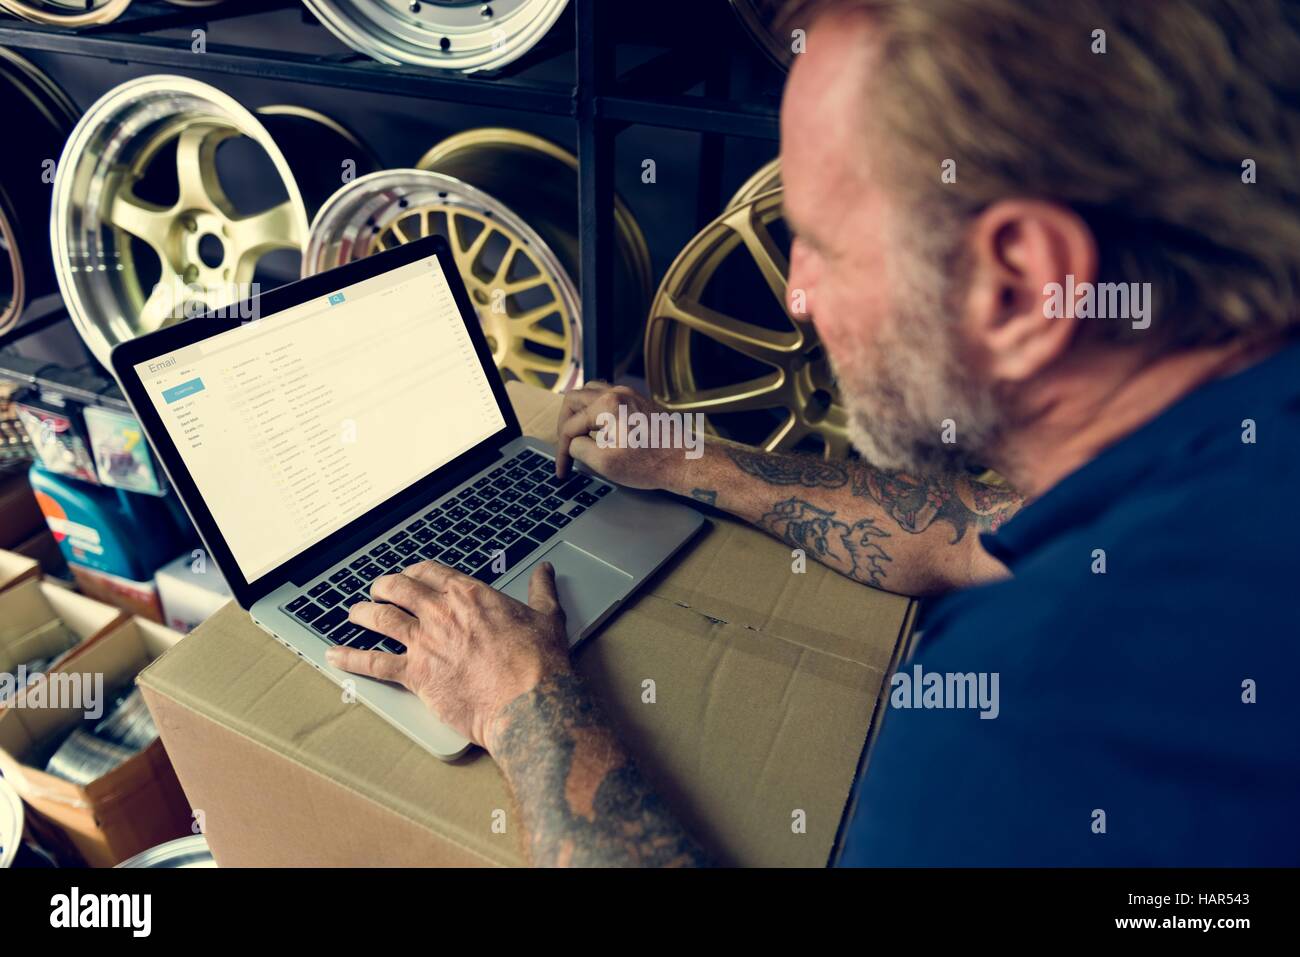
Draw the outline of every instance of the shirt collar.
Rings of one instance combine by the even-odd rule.
[[[984,533],[980,539],[986,550],[1009,567],[1070,529],[1093,520],[1145,476],[1202,443],[1211,432],[1219,436],[1240,435],[1243,418],[1260,418],[1268,411],[1300,396],[1300,342],[1292,342],[1271,356],[1239,372],[1202,385],[1074,471],[1003,525],[996,533]]]

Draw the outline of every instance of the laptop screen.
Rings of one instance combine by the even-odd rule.
[[[506,423],[437,258],[433,255],[150,360],[134,367],[245,578],[251,583],[504,429]]]

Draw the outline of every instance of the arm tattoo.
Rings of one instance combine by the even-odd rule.
[[[717,495],[717,491],[713,490],[698,488],[693,488],[691,494],[693,498],[708,505],[716,505]]]
[[[900,472],[884,472],[863,466],[854,477],[853,494],[875,500],[905,530],[915,534],[924,531],[936,522],[945,522],[953,528],[952,544],[959,542],[971,526],[983,531],[994,531],[1019,508],[1020,498],[1013,490],[986,484],[966,475],[921,478]]]
[[[919,478],[903,472],[885,472],[860,462],[827,462],[810,455],[761,452],[727,446],[726,453],[742,471],[756,476],[771,485],[834,489],[849,486],[852,495],[874,501],[905,531],[914,534],[924,532],[936,522],[946,522],[953,530],[952,544],[959,542],[972,525],[982,532],[995,530],[1020,507],[1021,497],[1011,489],[987,484],[964,474]]]
[[[727,446],[725,450],[733,462],[743,471],[756,476],[773,485],[797,485],[808,488],[818,487],[836,488],[848,485],[849,477],[845,464],[828,462],[810,455],[784,454],[755,451]]]
[[[859,581],[877,587],[883,587],[887,564],[892,558],[875,539],[891,537],[870,518],[862,519],[851,525],[835,518],[835,512],[818,508],[803,499],[790,498],[777,504],[759,519],[759,526],[796,548],[800,548],[825,564]]]
[[[525,820],[530,858],[538,866],[707,866],[706,853],[689,836],[618,745],[605,718],[578,675],[568,674],[548,679],[510,703],[501,715],[503,730],[493,756],[507,777]]]

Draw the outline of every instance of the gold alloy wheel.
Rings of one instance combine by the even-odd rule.
[[[49,201],[45,185],[38,180],[46,162],[56,157],[78,113],[64,92],[32,64],[10,50],[0,49],[0,101],[4,104],[6,123],[23,135],[12,137],[0,152],[0,334],[16,324],[29,301],[57,290],[48,241]]]
[[[580,384],[581,333],[578,324],[578,292],[548,244],[529,224],[487,194],[455,178],[427,170],[385,170],[358,179],[339,190],[322,207],[313,222],[303,262],[303,275],[311,275],[433,234],[446,237],[480,319],[496,364],[506,378],[558,391]]]
[[[256,116],[219,90],[189,78],[152,75],[125,83],[111,91],[88,110],[69,138],[55,176],[51,231],[57,277],[70,315],[93,354],[105,365],[113,345],[205,310],[223,307],[247,295],[262,257],[279,249],[299,253],[307,237],[308,205],[289,160],[268,128],[287,123],[286,147],[308,155],[300,166],[310,173],[328,169],[339,175],[319,144],[302,142],[303,125],[340,144],[339,152],[368,168],[367,152],[349,134],[340,141],[334,124],[318,114],[295,108],[271,107]],[[233,202],[217,166],[218,150],[243,150],[241,172],[262,172],[256,186],[282,196],[247,211],[248,198]]]
[[[518,130],[495,128],[468,131],[443,141],[426,153],[415,170],[392,170],[359,179],[338,191],[315,217],[303,266],[306,276],[433,233],[448,239],[503,376],[559,392],[581,384],[582,333],[580,297],[575,280],[578,267],[576,158],[552,142]],[[649,253],[638,225],[621,201],[616,200],[616,315],[626,319],[643,315],[650,285]],[[640,331],[627,321],[616,332],[616,355],[624,361],[632,357]]]
[[[84,26],[108,23],[118,18],[129,6],[131,0],[0,0],[0,8],[20,18],[36,23],[74,28]]]
[[[808,318],[791,316],[786,309],[788,253],[783,247],[782,190],[777,189],[752,196],[727,209],[688,244],[668,269],[651,309],[645,339],[646,372],[652,394],[667,410],[703,414],[709,431],[763,449],[817,451],[828,459],[844,458],[850,453],[846,414],[839,400],[829,362]],[[771,300],[764,297],[744,319],[728,312],[722,304],[751,298],[756,279],[767,287]]]

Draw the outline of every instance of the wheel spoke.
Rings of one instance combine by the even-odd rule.
[[[790,271],[790,263],[778,248],[757,210],[751,204],[735,214],[741,220],[732,225],[744,243],[772,293],[781,305],[781,311],[785,312],[787,295],[787,277]]]
[[[518,337],[523,340],[546,347],[561,350],[569,348],[565,337],[562,333],[539,326],[532,328],[528,328],[518,333]]]
[[[179,277],[165,272],[145,301],[134,325],[142,333],[152,332],[167,324],[177,309],[184,305],[176,301],[175,294],[180,285]]]
[[[233,216],[233,209],[221,186],[217,176],[215,158],[218,145],[235,134],[233,130],[196,122],[184,128],[178,136],[176,160],[179,189],[179,206],[183,209],[201,209]]]
[[[791,410],[785,420],[772,431],[762,443],[762,447],[768,451],[791,450],[807,433],[807,429],[799,424],[798,416]]]
[[[676,299],[665,297],[665,316],[681,323],[691,329],[755,360],[780,367],[787,363],[797,348],[797,337],[792,334],[772,331],[718,312],[697,302],[680,302]]]
[[[229,225],[229,241],[236,255],[236,281],[244,282],[250,279],[257,260],[269,250],[281,248],[300,248],[302,244],[299,220],[292,202],[287,201],[262,212],[244,218],[231,221]]]
[[[761,410],[780,407],[785,403],[787,390],[785,375],[779,371],[768,376],[715,388],[701,390],[662,402],[667,411],[700,412],[710,414]]]
[[[466,221],[466,218],[449,213],[452,223],[452,231],[455,237],[455,245],[457,253],[457,260],[463,271],[468,268],[472,269],[493,231],[484,223],[477,236],[472,240],[468,246],[463,246],[463,238],[460,224]]]
[[[131,234],[151,246],[161,259],[165,259],[164,251],[171,222],[170,210],[139,199],[128,189],[124,188],[114,196],[108,216],[108,222],[115,227]]]

